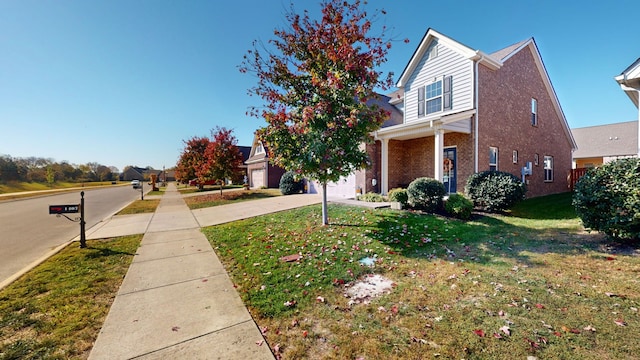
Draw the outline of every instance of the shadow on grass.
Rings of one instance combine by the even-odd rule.
[[[94,259],[106,257],[125,255],[132,256],[137,255],[134,253],[107,248],[93,247],[89,246],[85,249],[92,251],[88,253],[87,252],[86,257],[90,259]]]
[[[590,233],[575,230],[564,216],[551,216],[559,222],[547,228],[541,229],[511,224],[513,215],[475,214],[472,220],[467,222],[435,215],[410,212],[399,218],[396,213],[381,212],[376,214],[378,221],[371,237],[389,247],[396,253],[409,258],[420,258],[456,261],[471,261],[482,264],[494,264],[502,259],[510,258],[527,265],[545,266],[545,263],[532,259],[530,253],[547,254],[578,255],[592,252],[637,254],[640,244],[631,242],[617,243],[598,232]],[[567,213],[559,210],[556,214]]]

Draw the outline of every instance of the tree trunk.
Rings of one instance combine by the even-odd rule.
[[[329,225],[328,219],[327,200],[327,183],[325,182],[326,183],[322,183],[322,223],[324,226]]]

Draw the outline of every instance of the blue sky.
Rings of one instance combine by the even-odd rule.
[[[247,108],[261,100],[247,95],[247,90],[257,82],[252,75],[242,74],[236,69],[254,39],[266,41],[273,38],[273,29],[285,26],[284,13],[290,1],[272,0],[217,1],[134,0],[86,1],[0,0],[0,153],[17,157],[37,156],[78,164],[94,162],[123,169],[126,165],[151,166],[157,169],[174,166],[185,141],[194,136],[207,136],[216,125],[231,128],[241,145],[251,145],[254,130],[264,125],[264,121],[246,116]],[[373,27],[387,25],[396,39],[383,69],[399,76],[425,32],[430,27],[472,48],[489,53],[534,36],[570,126],[579,127],[638,119],[638,111],[613,79],[640,56],[640,38],[636,21],[625,14],[638,13],[638,2],[629,0],[589,1],[532,1],[526,0],[456,1],[372,0],[367,9],[383,8],[388,12]],[[307,9],[317,13],[319,1],[295,0],[296,11]]]

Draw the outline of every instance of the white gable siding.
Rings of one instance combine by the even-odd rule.
[[[438,56],[432,59],[428,59],[428,53],[425,53],[408,80],[405,89],[404,109],[405,119],[406,123],[432,119],[447,113],[453,113],[468,110],[473,108],[473,62],[465,57],[442,44],[438,44]],[[432,82],[436,77],[440,79],[443,76],[452,76],[452,110],[424,116],[418,117],[418,88]]]

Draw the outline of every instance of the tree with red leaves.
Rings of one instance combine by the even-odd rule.
[[[241,165],[243,160],[242,155],[237,145],[237,141],[231,130],[221,127],[217,127],[211,131],[211,139],[204,137],[194,137],[187,141],[184,141],[185,146],[176,166],[176,174],[177,178],[183,181],[196,180],[200,189],[204,188],[204,183],[214,181],[220,183],[220,188],[221,192],[225,179],[235,179],[241,176]]]
[[[176,178],[184,183],[197,178],[196,169],[200,168],[205,162],[205,152],[210,142],[208,138],[204,137],[194,137],[186,141],[183,140],[185,147],[182,152],[176,165]]]
[[[258,80],[257,85],[249,90],[249,94],[261,97],[265,102],[264,107],[252,107],[248,114],[266,119],[267,126],[258,130],[258,138],[267,145],[271,161],[287,170],[294,170],[298,175],[319,181],[323,190],[323,224],[328,225],[326,190],[326,185],[369,165],[370,161],[362,144],[372,141],[370,134],[379,128],[389,114],[369,101],[375,98],[374,88],[388,89],[392,84],[392,73],[385,76],[375,69],[385,61],[391,42],[383,40],[386,27],[378,37],[367,36],[373,24],[361,6],[361,1],[325,0],[322,4],[322,20],[312,20],[306,10],[303,16],[294,13],[293,9],[285,16],[290,25],[290,29],[273,31],[276,39],[269,41],[270,48],[262,47],[258,49],[258,43],[254,42],[253,47],[244,58],[240,71],[256,73]],[[375,16],[385,13],[379,10]]]
[[[212,140],[206,148],[205,153],[206,162],[199,173],[204,178],[210,178],[220,182],[220,188],[221,194],[225,179],[230,179],[237,178],[240,171],[240,167],[243,161],[243,157],[237,145],[237,140],[230,130],[223,127],[216,127],[215,131],[212,130]]]

